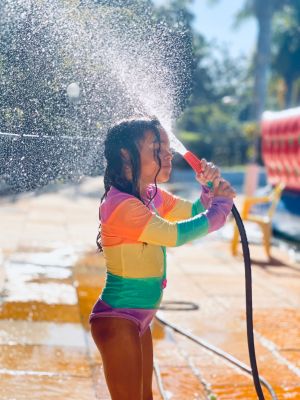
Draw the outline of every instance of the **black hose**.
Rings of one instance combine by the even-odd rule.
[[[235,205],[233,203],[232,212],[234,217],[240,234],[242,246],[244,263],[245,271],[245,281],[246,303],[246,319],[247,331],[248,349],[254,384],[256,392],[258,396],[259,400],[264,400],[264,395],[260,383],[257,365],[256,360],[254,340],[253,327],[253,317],[252,294],[252,280],[251,265],[251,261],[247,237],[244,225],[239,213]]]
[[[183,335],[206,348],[221,356],[252,375],[256,392],[259,400],[265,400],[264,395],[261,387],[260,382],[267,388],[271,395],[273,400],[277,400],[277,397],[271,385],[263,378],[259,376],[256,360],[253,329],[253,317],[252,294],[252,284],[251,261],[247,237],[243,222],[235,205],[232,208],[232,213],[234,217],[240,234],[244,259],[245,275],[246,308],[246,319],[247,333],[248,347],[251,369],[246,365],[242,363],[229,354],[221,350],[199,338],[168,322],[158,315],[156,317],[158,321],[171,328],[175,331]],[[191,304],[188,309],[191,310],[196,309],[196,305]],[[176,302],[176,308],[179,309],[178,306],[180,302]],[[159,308],[162,309],[170,309],[165,306]],[[175,309],[173,306],[170,310]]]

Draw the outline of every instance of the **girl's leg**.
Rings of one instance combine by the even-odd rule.
[[[132,321],[123,318],[115,317],[107,317],[93,320],[91,323],[91,332],[94,340],[101,354],[106,380],[111,396],[112,400],[142,400],[142,353],[141,342],[137,325]]]
[[[153,345],[151,331],[149,326],[141,338],[142,350],[142,364],[143,386],[143,400],[153,400],[152,387],[153,365]]]

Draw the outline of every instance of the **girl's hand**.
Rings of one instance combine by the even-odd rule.
[[[214,189],[218,187],[221,177],[220,169],[211,162],[207,162],[205,158],[201,160],[202,172],[197,174],[196,175],[196,180],[202,185],[207,185],[208,182],[213,182],[213,187]]]
[[[221,179],[217,188],[214,189],[214,196],[219,196],[226,197],[232,199],[235,197],[236,197],[236,193],[232,186],[231,186],[229,182],[222,178]]]

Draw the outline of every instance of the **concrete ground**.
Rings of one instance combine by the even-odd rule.
[[[98,206],[103,184],[99,178],[90,178],[75,186],[57,186],[55,190],[0,198],[0,399],[61,400],[109,399],[100,359],[89,333],[88,316],[91,308],[98,296],[104,281],[105,268],[102,256],[95,251],[95,239],[98,223]],[[217,232],[191,244],[168,250],[168,284],[163,301],[184,301],[196,303],[200,308],[192,311],[161,311],[164,318],[190,331],[249,365],[246,336],[244,274],[242,255],[232,258],[228,241]],[[300,267],[283,248],[272,247],[272,260],[267,260],[261,245],[251,245],[255,342],[259,373],[271,384],[279,399],[300,399]],[[251,377],[235,366],[155,322],[152,326],[156,364],[159,368],[166,399],[182,400],[203,399],[257,399]],[[156,380],[154,378],[154,399],[161,399]],[[265,389],[265,399],[272,399]]]

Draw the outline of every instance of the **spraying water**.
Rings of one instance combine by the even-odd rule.
[[[172,133],[175,120],[183,108],[190,92],[192,65],[191,41],[184,24],[178,20],[176,26],[157,16],[149,2],[130,2],[124,7],[124,1],[104,1],[98,4],[92,1],[59,1],[5,0],[1,2],[2,11],[0,19],[1,97],[2,114],[0,131],[17,134],[49,137],[51,141],[15,141],[6,146],[6,175],[15,169],[19,170],[14,179],[25,186],[32,178],[31,169],[38,176],[36,186],[45,184],[50,176],[66,176],[66,171],[69,178],[77,177],[91,169],[93,163],[102,164],[102,144],[107,128],[119,120],[134,115],[155,115],[170,134],[171,145],[180,153],[186,151]]]

